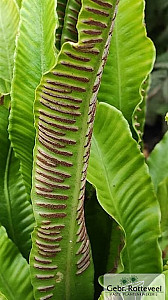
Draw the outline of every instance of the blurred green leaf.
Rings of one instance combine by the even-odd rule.
[[[150,174],[156,191],[157,191],[158,185],[160,182],[164,180],[164,178],[168,177],[168,131],[164,136],[162,140],[157,144],[152,152],[149,157],[147,161],[147,162],[149,169]]]
[[[0,93],[5,94],[9,93],[11,88],[11,83],[13,74],[14,56],[15,44],[15,40],[18,28],[19,20],[19,13],[18,8],[14,0],[1,0],[0,3]]]
[[[27,198],[23,181],[19,172],[19,161],[14,155],[13,151],[10,145],[10,141],[8,139],[8,134],[7,130],[9,110],[5,106],[0,106],[0,221],[2,225],[6,228],[8,235],[18,247],[24,257],[28,259],[31,246],[31,233],[33,229],[34,223],[34,219],[33,214],[32,207]]]
[[[26,261],[19,252],[17,248],[13,243],[8,237],[4,228],[1,225],[0,230],[0,290],[5,296],[9,300],[24,300],[22,299],[30,300],[34,300],[33,292],[30,279],[29,266]]]

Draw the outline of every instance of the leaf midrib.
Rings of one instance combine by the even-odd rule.
[[[71,295],[70,294],[70,290],[71,288],[70,281],[74,279],[70,277],[71,272],[70,271],[71,267],[71,263],[74,259],[74,253],[72,253],[71,246],[70,242],[69,245],[67,253],[67,259],[66,278],[66,299],[68,300]],[[80,182],[81,176],[82,167],[82,163],[81,163],[83,158],[84,148],[85,139],[84,139],[80,146],[79,151],[77,166],[78,166],[77,174],[76,178],[77,178],[76,182]],[[71,228],[72,228],[69,233],[69,240],[73,240],[76,235],[76,234],[75,230],[77,221],[76,219],[77,211],[74,209],[73,208],[71,215],[71,220],[73,220],[73,222],[71,224]],[[86,126],[88,119],[88,113],[86,112],[84,117],[82,118],[83,122],[81,128],[82,128],[81,132],[81,136],[85,137]],[[73,199],[78,199],[79,191],[79,187],[77,186],[75,187]],[[76,242],[77,241],[74,241],[74,245]]]

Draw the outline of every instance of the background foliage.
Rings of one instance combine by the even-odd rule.
[[[98,101],[103,103],[99,104],[95,121],[93,139],[88,176],[89,181],[86,186],[85,209],[86,223],[91,245],[95,272],[94,281],[95,293],[94,298],[98,299],[102,288],[98,283],[98,278],[106,272],[162,272],[161,250],[164,270],[168,269],[168,218],[167,214],[168,202],[168,135],[164,134],[168,128],[163,118],[168,109],[168,0],[146,0],[146,20],[147,30],[156,47],[156,62],[151,76],[147,77],[152,68],[154,56],[154,48],[151,41],[147,38],[143,18],[144,2],[135,0],[120,0],[120,4],[109,55],[102,80]],[[78,11],[80,7],[80,1],[69,0],[66,10],[67,15],[64,21],[62,17],[65,13],[66,0],[61,5],[58,0],[58,15],[60,23],[58,28],[57,18],[55,13],[56,1],[19,0],[1,1],[1,7],[6,14],[0,15],[0,50],[2,54],[0,61],[1,70],[0,81],[0,91],[2,95],[0,105],[0,224],[0,299],[11,300],[34,299],[29,270],[29,255],[31,247],[31,235],[34,225],[34,219],[30,196],[31,182],[32,152],[34,144],[33,103],[37,86],[40,82],[41,76],[54,66],[58,50],[62,43],[69,39],[77,42],[76,24]],[[144,153],[147,157],[156,143],[164,136],[163,140],[155,147],[147,161],[148,169],[140,149],[144,148],[142,139],[146,112],[145,131],[144,135],[145,149]],[[17,36],[17,50],[15,54],[15,66],[13,74],[13,62],[15,46],[15,36]],[[73,29],[69,30],[69,15],[73,21]],[[159,229],[159,220],[161,216],[161,233]],[[56,41],[57,51],[54,46],[56,29]],[[26,122],[20,122],[24,114]],[[41,2],[46,7],[41,11]],[[10,112],[10,121],[8,129],[9,110]],[[25,83],[24,73],[28,81]],[[21,15],[18,11],[22,6]],[[157,241],[159,236],[160,249]],[[142,243],[145,238],[148,243]],[[147,251],[151,247],[151,254]],[[12,104],[10,97],[11,92]]]
[[[148,34],[151,38],[155,45],[156,49],[156,60],[152,74],[150,79],[151,83],[150,89],[148,94],[147,107],[146,120],[145,133],[144,138],[147,150],[151,151],[156,143],[160,140],[167,129],[167,126],[164,120],[165,113],[168,111],[168,0],[146,0],[146,22]]]

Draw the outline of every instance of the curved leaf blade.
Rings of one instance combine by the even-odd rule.
[[[18,28],[19,20],[19,13],[18,9],[14,0],[1,0],[0,3],[0,54],[1,52],[0,59],[0,93],[5,94],[9,93],[11,88],[11,84],[13,72],[14,56],[15,44],[15,40]]]
[[[156,190],[157,190],[158,186],[159,183],[164,180],[164,178],[168,177],[168,131],[164,136],[162,140],[157,144],[152,152],[149,157],[147,161],[147,162],[149,169],[150,174],[152,178],[153,183]]]
[[[32,197],[36,221],[36,225],[33,235],[33,246],[31,254],[31,266],[32,280],[35,291],[35,296],[38,300],[42,294],[52,299],[93,299],[93,269],[88,236],[86,231],[83,206],[87,167],[97,94],[104,65],[106,58],[111,37],[116,0],[97,3],[91,0],[85,0],[83,4],[78,21],[79,42],[75,44],[70,42],[64,43],[58,57],[57,63],[54,69],[43,77],[37,93],[35,108],[36,121],[35,123],[37,132],[34,153],[34,164]],[[97,10],[107,16],[102,23],[99,22],[100,13],[97,17]],[[53,251],[52,256],[46,248],[50,246]],[[91,17],[93,21],[92,27],[88,23]],[[48,275],[51,279],[48,284]]]
[[[31,184],[32,160],[35,134],[33,111],[33,106],[35,95],[35,90],[43,74],[51,69],[55,63],[55,51],[54,47],[55,39],[55,30],[57,22],[56,13],[56,0],[23,0],[20,12],[20,21],[19,36],[17,41],[14,72],[14,77],[12,83],[10,124],[9,129],[11,142],[17,157],[21,160],[21,171],[28,194],[30,194]]]
[[[29,300],[33,300],[33,292],[30,279],[29,266],[26,261],[18,251],[16,247],[8,237],[4,228],[1,225],[0,230],[0,290],[8,300],[22,300],[24,299]]]
[[[119,4],[114,30],[114,33],[111,41],[110,50],[102,79],[100,90],[98,96],[98,100],[101,102],[105,102],[114,106],[120,110],[129,123],[132,126],[132,116],[136,106],[142,101],[141,90],[141,85],[142,83],[150,72],[152,68],[154,60],[154,46],[150,39],[146,37],[146,32],[144,24],[144,0],[121,0]]]
[[[161,253],[158,245],[159,229],[159,217],[160,211],[153,190],[150,178],[143,157],[138,148],[137,144],[132,137],[127,123],[120,112],[116,108],[104,103],[99,103],[96,115],[88,171],[87,179],[96,187],[98,200],[107,213],[111,215],[118,223],[124,231],[126,244],[122,253],[122,257],[124,268],[124,272],[131,273],[152,273],[161,271]],[[148,248],[151,249],[149,254]],[[153,258],[151,261],[151,255]]]
[[[138,105],[134,111],[132,119],[133,119],[133,126],[135,130],[137,132],[138,138],[138,142],[140,143],[142,150],[143,148],[143,141],[144,127],[145,123],[146,107],[147,94],[149,87],[149,83],[150,83],[149,79],[149,75],[148,77],[143,83],[141,87],[141,90],[142,100]]]
[[[7,129],[8,123],[8,118],[9,112],[7,108],[0,106],[0,171],[0,221],[2,225],[6,228],[8,235],[13,241],[26,259],[28,259],[31,247],[31,234],[33,230],[34,220],[33,214],[32,207],[27,198],[23,181],[19,172],[19,162],[17,158],[15,158],[14,154],[9,142]]]

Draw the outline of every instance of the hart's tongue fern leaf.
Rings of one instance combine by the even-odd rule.
[[[116,10],[117,0],[106,1],[96,0],[88,0],[83,2],[82,8],[80,12],[77,26],[78,32],[78,43],[67,42],[63,44],[55,67],[51,72],[44,76],[37,90],[35,108],[36,143],[34,151],[34,164],[32,198],[36,222],[36,226],[33,233],[33,246],[30,259],[32,280],[34,286],[36,299],[61,299],[93,299],[93,269],[90,251],[90,247],[85,225],[83,205],[87,167],[89,156],[97,93],[99,88],[101,78],[109,47]]]

